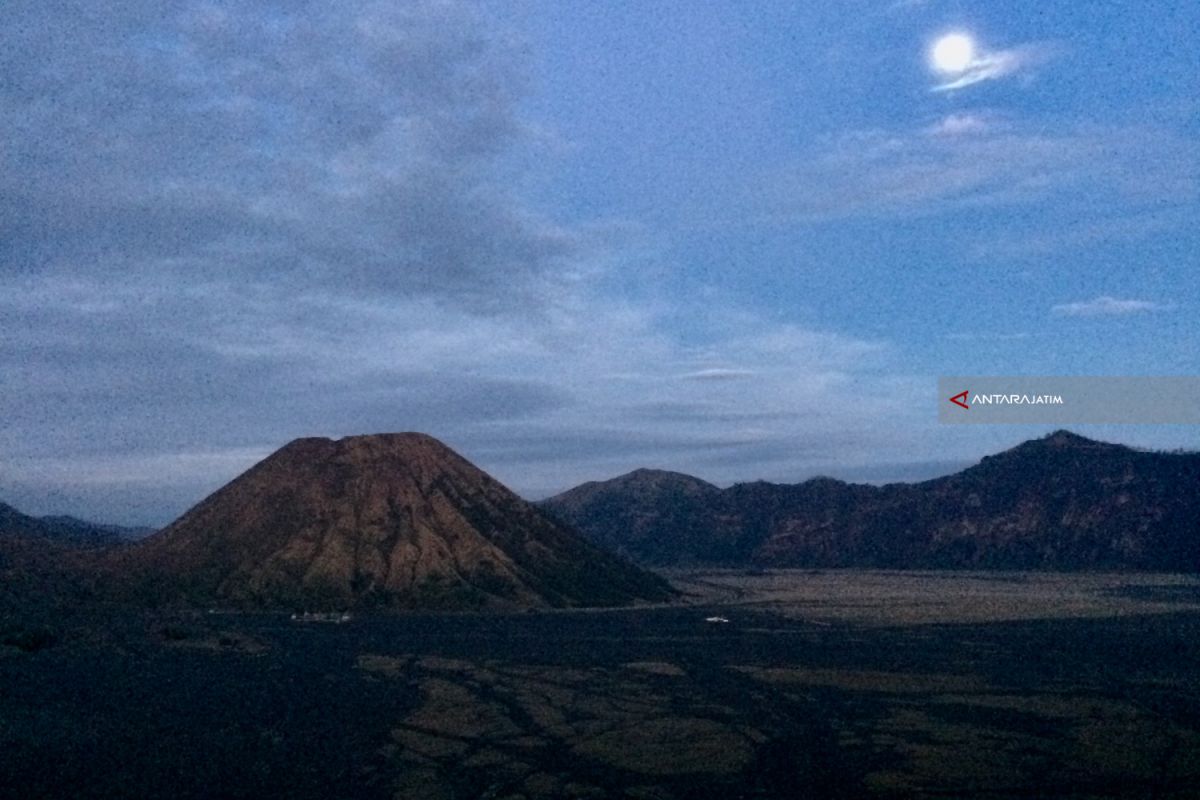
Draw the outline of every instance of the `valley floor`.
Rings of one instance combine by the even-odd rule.
[[[0,661],[0,790],[16,797],[334,797],[431,798],[1191,797],[1200,783],[1200,581],[1186,576],[1153,575],[705,570],[670,574],[688,597],[678,605],[617,611],[357,617],[343,624],[296,623],[288,615],[8,609]]]

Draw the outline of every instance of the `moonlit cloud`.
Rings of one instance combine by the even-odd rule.
[[[1063,316],[1088,317],[1100,317],[1111,316],[1118,317],[1167,310],[1168,306],[1149,301],[1128,299],[1120,299],[1109,296],[1100,296],[1092,300],[1060,304],[1052,307],[1052,313]]]
[[[1045,63],[1054,55],[1054,48],[1044,44],[1031,44],[1009,49],[990,51],[980,50],[962,72],[955,75],[952,79],[931,88],[935,92],[945,92],[958,90],[987,81],[1009,77]]]

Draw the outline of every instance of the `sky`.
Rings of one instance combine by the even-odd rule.
[[[862,481],[915,480],[949,472],[1049,429],[1036,426],[938,426],[937,375],[1198,375],[1200,370],[1200,5],[1193,2],[1046,3],[1042,0],[840,0],[826,3],[509,0],[505,2],[83,2],[6,0],[0,17],[0,499],[32,514],[65,513],[122,524],[162,525],[292,438],[413,430],[434,434],[524,496],[534,498],[645,466],[684,471],[720,484],[759,479],[793,482],[820,474]],[[1080,434],[1149,448],[1200,447],[1196,426],[1077,426]],[[971,44],[963,62],[937,67],[930,56],[947,34]]]

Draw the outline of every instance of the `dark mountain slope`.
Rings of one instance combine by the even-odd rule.
[[[41,516],[38,520],[60,535],[87,539],[133,541],[144,538],[154,533],[156,529],[148,527],[135,527],[98,523],[65,515]]]
[[[104,547],[146,536],[154,531],[149,528],[136,528],[92,522],[69,516],[50,516],[36,517],[25,514],[4,503],[0,503],[0,536],[15,535],[53,540],[69,546],[88,547]]]
[[[0,502],[0,536],[9,535],[32,536],[47,536],[52,534],[51,530],[37,518],[23,514],[7,504]]]
[[[590,486],[588,505],[562,501],[578,489],[545,501],[545,508],[581,530],[648,563],[665,564],[687,561],[782,566],[839,566],[961,568],[1035,568],[1058,569],[1125,568],[1200,571],[1200,454],[1154,453],[1093,441],[1064,430],[993,456],[957,474],[916,484],[855,485],[821,477],[797,485],[743,484],[694,498],[682,523],[676,513],[654,513],[641,497],[629,497],[629,476]],[[661,543],[678,543],[674,559]],[[604,508],[604,516],[592,516],[594,508]]]
[[[65,528],[47,520],[24,514],[0,502],[0,622],[7,618],[13,608],[34,606],[43,609],[88,594],[97,570],[99,560],[111,551],[121,547],[121,539],[110,533],[99,532],[90,528]]]
[[[648,564],[683,563],[699,560],[711,560],[711,547],[721,546],[721,525],[710,512],[722,492],[717,487],[687,475],[666,471],[641,469],[602,483],[596,482],[586,483],[543,503],[543,507],[572,524],[577,520],[587,520],[589,535],[596,543],[612,551],[633,556]]]

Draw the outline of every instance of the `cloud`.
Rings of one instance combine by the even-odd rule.
[[[952,137],[984,133],[993,127],[985,116],[977,114],[964,113],[962,114],[950,114],[925,129],[925,133],[932,136],[947,137]]]
[[[13,290],[1,295],[0,441],[2,499],[37,510],[66,511],[124,522],[163,524],[271,450],[298,436],[420,430],[439,436],[507,483],[534,494],[648,465],[703,472],[717,481],[801,473],[807,460],[835,461],[846,448],[842,431],[851,431],[862,458],[902,437],[893,421],[920,412],[919,392],[906,390],[867,402],[889,357],[888,344],[766,320],[728,308],[710,314],[704,343],[688,342],[653,311],[580,294],[566,312],[536,317],[482,314],[426,298],[350,298],[331,293],[275,294],[270,287],[209,285],[177,288],[133,279],[39,274],[8,282]]]
[[[956,332],[946,334],[944,338],[951,341],[971,341],[994,342],[1019,341],[1032,338],[1033,334],[1026,332],[1014,332],[1010,333],[998,332]]]
[[[1056,54],[1056,48],[1046,44],[1030,44],[1006,50],[984,51],[979,52],[960,74],[952,80],[932,87],[932,91],[938,92],[954,91],[987,81],[1009,77],[1049,61]]]
[[[1163,207],[1193,201],[1200,193],[1200,145],[1173,130],[1147,125],[1101,125],[1085,122],[1034,125],[992,114],[963,113],[917,127],[864,129],[831,135],[816,140],[792,162],[754,173],[740,188],[708,193],[710,197],[733,198],[740,221],[748,217],[764,223],[828,222],[856,218],[907,218],[950,213],[961,214],[992,207],[1050,205],[1081,220],[1112,213],[1112,203],[1119,201],[1134,209],[1152,205]],[[693,216],[718,219],[722,214],[711,208],[698,209]]]
[[[753,377],[755,373],[749,370],[733,368],[707,368],[683,374],[679,377],[685,380],[714,381],[742,380]]]
[[[422,296],[492,314],[548,304],[587,267],[589,235],[545,218],[519,196],[513,177],[538,148],[538,138],[517,113],[525,89],[515,45],[468,5],[451,2],[296,4],[268,7],[213,2],[164,12],[150,4],[124,3],[100,13],[85,2],[52,1],[9,8],[0,38],[5,80],[0,89],[0,110],[6,121],[0,153],[0,258],[7,272],[89,271],[190,284],[269,282],[280,292],[313,289],[359,295]]]
[[[196,481],[210,481],[214,476],[238,474],[270,454],[272,448],[264,446],[159,453],[109,454],[64,458],[45,457],[24,460],[23,468],[27,476],[54,484],[68,485],[78,490],[86,491],[95,487],[110,489],[125,487],[170,488],[192,485]]]
[[[545,172],[541,135],[520,118],[524,81],[520,47],[473,7],[450,2],[238,4],[214,2],[163,12],[160,3],[10,3],[0,41],[0,336],[0,501],[122,522],[163,524],[270,450],[297,436],[421,430],[437,435],[519,490],[556,489],[646,464],[687,469],[706,464],[714,481],[803,474],[805,464],[853,457],[866,464],[880,448],[915,444],[898,420],[920,418],[923,386],[882,393],[889,343],[776,321],[699,298],[663,309],[605,294],[591,278],[598,265],[622,259],[607,219],[570,224],[548,217],[521,190]]]
[[[1091,300],[1061,304],[1052,307],[1052,313],[1063,316],[1088,317],[1123,316],[1167,310],[1169,306],[1143,300],[1119,299],[1109,296],[1100,296]]]

